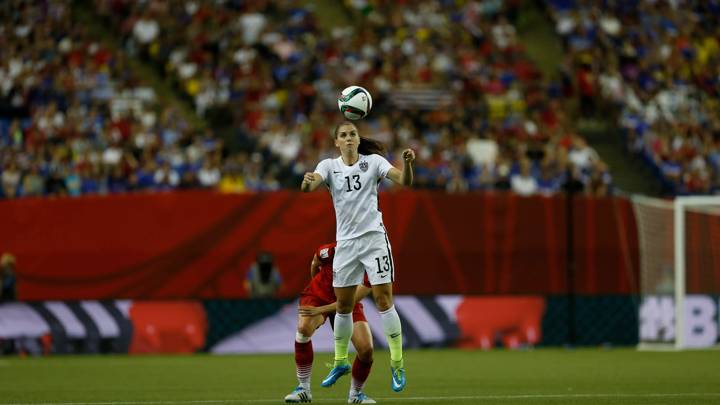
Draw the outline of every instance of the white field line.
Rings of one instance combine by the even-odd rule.
[[[720,398],[720,391],[711,393],[647,393],[625,394],[621,393],[571,394],[526,394],[502,395],[441,396],[413,397],[396,396],[392,397],[375,397],[376,400],[395,402],[408,401],[445,401],[486,400],[561,399],[600,399],[604,398],[629,399],[696,398]],[[108,401],[86,402],[2,402],[0,405],[129,405],[162,404],[170,405],[175,404],[201,405],[206,404],[231,404],[254,403],[282,403],[282,397],[268,399],[231,399],[201,400],[153,401],[149,400],[143,401]],[[347,398],[313,398],[313,402],[333,402],[342,401]]]

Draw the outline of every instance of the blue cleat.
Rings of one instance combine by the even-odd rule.
[[[329,387],[335,384],[336,381],[341,377],[349,373],[351,368],[349,363],[336,366],[332,369],[328,375],[321,383],[321,387]]]
[[[406,380],[405,371],[403,367],[395,368],[391,367],[391,371],[392,377],[391,387],[393,391],[398,392],[402,391],[406,385]]]

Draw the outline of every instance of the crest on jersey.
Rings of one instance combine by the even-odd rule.
[[[325,259],[327,259],[329,256],[329,248],[324,248],[322,249],[321,249],[319,253],[320,253],[320,258]]]
[[[369,166],[367,161],[361,161],[359,164],[360,169],[364,172],[366,172],[367,171]]]

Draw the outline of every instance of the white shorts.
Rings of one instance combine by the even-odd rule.
[[[390,243],[385,233],[379,232],[370,232],[353,239],[337,241],[333,263],[333,287],[348,287],[362,284],[366,272],[371,285],[376,285],[394,282],[394,263]]]

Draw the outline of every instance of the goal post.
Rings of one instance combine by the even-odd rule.
[[[639,349],[682,349],[717,345],[720,284],[720,196],[698,196],[678,197],[673,200],[667,200],[635,195],[632,199],[637,225],[640,260],[640,268]],[[692,276],[692,290],[688,291],[688,275]],[[687,306],[690,293],[691,306]],[[688,271],[690,261],[692,272]]]

